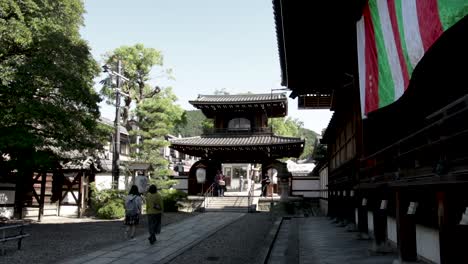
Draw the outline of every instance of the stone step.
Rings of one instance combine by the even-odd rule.
[[[205,208],[205,212],[244,212],[248,212],[248,208],[246,207],[225,207],[223,208]]]

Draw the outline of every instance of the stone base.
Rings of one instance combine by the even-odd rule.
[[[369,248],[370,253],[383,254],[391,253],[395,251],[394,250],[388,242],[378,244],[374,241],[370,249]]]
[[[369,240],[371,239],[369,235],[366,233],[359,233],[358,235],[357,233],[356,239],[361,240]]]
[[[407,261],[403,261],[399,259],[395,259],[392,263],[393,264],[410,264],[423,263],[418,261],[415,262],[411,261],[409,262]]]
[[[354,223],[349,223],[345,228],[347,232],[357,232],[359,231]]]

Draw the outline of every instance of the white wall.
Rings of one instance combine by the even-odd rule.
[[[371,232],[375,231],[374,230],[373,216],[373,212],[368,211],[368,230]]]
[[[328,168],[326,167],[319,172],[320,178],[320,188],[323,192],[321,193],[321,197],[324,198],[328,198],[328,191],[327,193],[328,187]]]
[[[178,184],[174,185],[173,188],[179,190],[183,191],[188,193],[188,177],[174,177],[174,179],[178,180]]]
[[[320,192],[316,191],[317,192],[305,192],[297,191],[293,191],[292,194],[294,196],[299,196],[311,198],[316,198],[320,197]]]
[[[297,176],[292,178],[292,195],[301,195],[304,197],[320,197],[320,180],[314,177],[315,178],[309,177],[303,177]]]
[[[75,200],[73,195],[74,194],[77,199],[79,199],[79,191],[74,191],[70,192],[67,192],[66,196],[65,196],[62,201],[64,203],[68,203],[75,204],[77,203],[76,200]],[[73,192],[73,194],[71,193]]]
[[[319,180],[315,178],[312,179],[310,178],[297,180],[295,176],[292,180],[292,189],[293,191],[298,190],[319,190],[320,188],[320,182]]]
[[[435,229],[425,227],[420,225],[416,225],[416,236],[417,250],[417,254],[427,259],[436,263],[440,263],[440,256],[439,235],[439,231]]]
[[[359,213],[358,208],[355,208],[355,219],[356,227],[359,223],[359,216],[358,211]]]
[[[107,189],[111,189],[112,185],[112,174],[108,173],[97,173],[95,177],[96,188],[99,190]],[[129,176],[120,175],[119,180],[118,189],[121,190],[128,190],[133,183],[132,182],[132,178],[133,177]]]
[[[328,200],[320,199],[320,208],[323,214],[326,215],[328,214]]]
[[[63,205],[60,208],[60,216],[70,216],[77,217],[78,215],[78,206],[74,206],[70,205],[71,206]]]
[[[13,188],[17,185],[14,184],[6,183],[0,183],[0,204],[12,204],[12,206],[6,207],[0,207],[0,217],[12,218],[14,214],[14,210],[15,196],[15,191],[13,190],[2,190],[2,188]]]
[[[391,217],[387,217],[387,234],[388,240],[389,240],[395,244],[397,244],[397,227],[395,218]]]

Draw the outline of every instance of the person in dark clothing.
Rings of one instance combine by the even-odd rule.
[[[224,196],[225,186],[226,185],[225,181],[225,177],[219,169],[215,178],[215,180],[217,191],[218,196],[222,197]]]
[[[271,182],[268,175],[266,175],[262,180],[261,182],[262,186],[262,196],[265,197],[267,196],[267,190],[268,186]]]

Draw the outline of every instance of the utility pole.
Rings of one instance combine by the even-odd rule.
[[[113,156],[112,171],[113,179],[113,188],[118,189],[119,178],[120,170],[120,133],[120,89],[121,81],[120,83],[121,67],[121,60],[118,60],[117,68],[116,85],[117,87],[115,92],[116,96],[116,104],[115,129],[114,143]]]
[[[124,93],[120,91],[122,80],[127,81],[130,80],[121,74],[122,65],[120,60],[118,60],[117,68],[117,72],[115,72],[107,65],[103,65],[104,72],[109,73],[110,77],[116,76],[116,87],[115,91],[116,95],[116,113],[114,127],[115,125],[115,130],[113,150],[112,172],[113,180],[113,188],[118,189],[119,176],[120,172],[120,95],[123,95],[129,97],[129,95]]]

